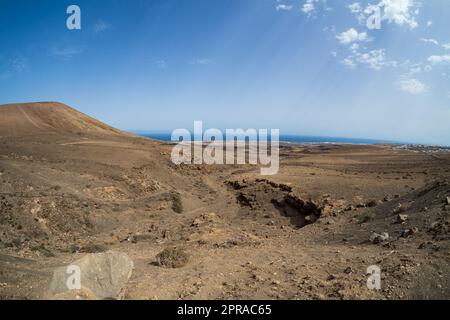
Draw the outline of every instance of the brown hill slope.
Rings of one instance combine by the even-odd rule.
[[[36,103],[32,103],[10,104],[0,105],[0,136],[17,136],[54,133],[63,133],[67,134],[80,132],[87,133],[92,133],[121,135],[126,133],[122,132],[69,107],[65,104],[54,102],[40,102]]]

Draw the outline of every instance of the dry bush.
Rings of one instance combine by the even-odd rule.
[[[183,206],[181,198],[181,196],[178,192],[176,193],[172,193],[171,197],[172,203],[172,210],[177,213],[182,213],[183,211]]]
[[[178,247],[170,247],[165,249],[156,256],[156,261],[157,265],[168,268],[180,268],[186,265],[188,261],[189,257],[187,253],[182,248]]]

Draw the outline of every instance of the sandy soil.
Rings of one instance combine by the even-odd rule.
[[[61,104],[0,105],[0,299],[36,299],[51,298],[48,293],[53,270],[92,252],[99,252],[111,249],[127,253],[134,262],[135,267],[123,298],[131,299],[450,299],[450,244],[449,240],[450,186],[450,153],[412,152],[387,145],[373,146],[338,145],[284,145],[281,149],[281,169],[277,176],[261,177],[256,166],[176,166],[170,162],[171,144],[122,133]],[[182,248],[189,256],[187,263],[178,268],[164,268],[155,263],[157,254],[171,246]],[[366,270],[372,264],[382,268],[382,290],[368,290]],[[389,240],[374,244],[369,238],[374,233],[389,233]]]

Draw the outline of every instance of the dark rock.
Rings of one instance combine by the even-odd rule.
[[[375,200],[369,200],[365,205],[365,206],[371,208],[369,207],[373,207],[377,206],[378,202]]]
[[[418,228],[414,227],[410,229],[403,230],[401,234],[401,237],[406,238],[415,234],[419,231]]]
[[[379,244],[384,242],[388,240],[389,239],[389,235],[387,232],[377,233],[374,232],[370,237],[369,240],[374,244]]]
[[[343,210],[346,211],[348,212],[349,211],[354,211],[355,209],[355,207],[351,205],[347,207]]]
[[[347,267],[344,271],[345,274],[349,274],[353,273],[353,269],[349,266],[350,267]]]
[[[396,214],[398,214],[404,212],[406,210],[406,206],[405,205],[400,203],[397,207],[393,209],[393,213]]]
[[[406,222],[408,218],[408,215],[404,214],[398,214],[397,216],[397,220],[395,221],[399,224],[402,224]]]

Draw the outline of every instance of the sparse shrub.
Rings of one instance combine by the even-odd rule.
[[[53,257],[55,256],[53,252],[52,252],[48,249],[42,244],[38,244],[40,245],[33,246],[29,248],[33,251],[36,251],[43,255],[43,256],[48,257]]]
[[[186,265],[188,261],[189,257],[187,253],[182,248],[178,247],[170,247],[165,249],[156,256],[156,264],[163,267],[170,268],[180,268]]]
[[[362,216],[362,217],[359,223],[361,224],[366,223],[367,223],[373,220],[373,216],[369,215],[366,215]]]
[[[79,251],[79,252],[84,253],[97,253],[104,252],[108,251],[108,247],[104,245],[100,244],[88,243],[80,248]]]
[[[406,211],[408,209],[407,205],[403,204],[404,203],[399,203],[398,206],[393,209],[393,214],[399,214]]]
[[[372,199],[373,200],[369,200],[366,204],[366,207],[371,208],[369,207],[374,207],[378,205],[378,202],[377,201]]]
[[[172,210],[177,213],[182,213],[183,211],[183,206],[181,198],[181,196],[177,191],[176,193],[172,193],[171,197],[172,203]]]

